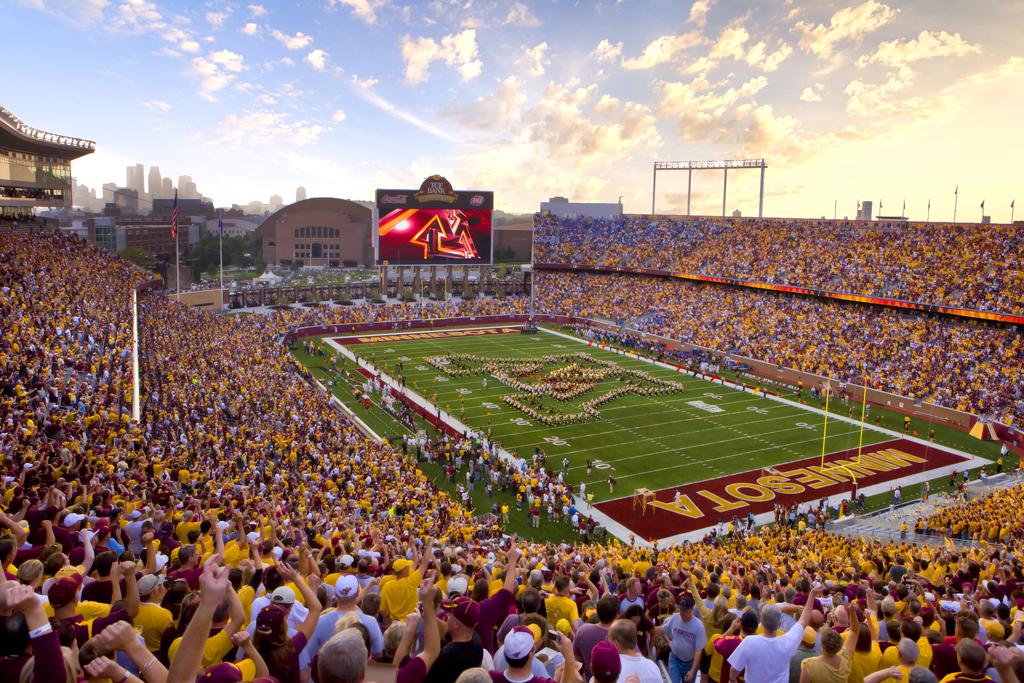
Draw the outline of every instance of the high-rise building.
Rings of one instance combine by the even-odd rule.
[[[200,198],[196,185],[192,180],[191,176],[183,175],[178,178],[178,192],[179,198],[196,199]]]
[[[114,203],[117,187],[116,183],[110,182],[102,184],[102,200],[104,204]]]
[[[151,166],[149,170],[148,179],[148,191],[151,198],[154,199],[161,198],[163,190],[163,181],[158,166]]]
[[[857,220],[864,221],[872,221],[873,205],[873,200],[867,200],[859,203],[859,206],[857,216]]]
[[[306,188],[303,186],[299,186],[296,190],[295,201],[297,202],[305,200],[307,196]]]
[[[140,197],[145,191],[145,172],[143,164],[139,163],[126,168],[126,183],[125,188],[135,190]]]
[[[173,182],[170,177],[163,177],[162,180],[162,191],[159,198],[172,198],[174,191]]]
[[[271,195],[269,202],[269,209],[272,213],[277,211],[283,207],[283,199],[280,195]]]

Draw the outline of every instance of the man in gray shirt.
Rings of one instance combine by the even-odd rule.
[[[307,669],[320,648],[335,634],[335,628],[338,621],[352,612],[370,632],[370,655],[383,653],[384,643],[380,628],[376,620],[362,612],[356,605],[356,600],[359,594],[359,587],[355,575],[343,575],[337,579],[335,587],[335,609],[324,613],[319,619],[312,636],[300,656],[300,668]]]
[[[679,604],[679,611],[664,624],[664,631],[670,642],[671,649],[668,668],[670,683],[692,683],[699,668],[706,641],[706,632],[703,624],[694,614],[695,600],[689,596],[683,596]]]

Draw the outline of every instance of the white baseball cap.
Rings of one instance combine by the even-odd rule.
[[[449,598],[466,594],[468,587],[468,579],[464,576],[455,576],[448,581],[447,586],[447,590]]]
[[[337,598],[344,600],[349,600],[353,599],[358,595],[359,589],[358,582],[354,576],[350,575],[343,575],[338,578],[335,585],[335,594]]]
[[[63,526],[70,527],[85,520],[86,516],[82,514],[74,513],[69,513],[64,519]]]

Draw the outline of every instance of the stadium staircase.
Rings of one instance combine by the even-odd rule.
[[[883,542],[898,542],[902,540],[908,543],[937,546],[948,545],[946,535],[932,535],[918,534],[913,532],[917,519],[930,516],[940,509],[957,503],[957,499],[946,494],[931,496],[926,503],[917,500],[902,504],[896,508],[885,509],[864,515],[851,516],[829,523],[829,530],[852,539],[876,539]],[[984,482],[976,481],[968,484],[968,495],[970,499],[981,497],[993,491],[1019,483],[1014,476],[1006,473],[990,477]],[[976,540],[950,539],[957,548],[971,548],[980,545]],[[901,538],[900,524],[905,521],[909,529],[905,537]],[[998,546],[1001,544],[989,543],[987,545]]]

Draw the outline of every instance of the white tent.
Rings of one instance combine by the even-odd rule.
[[[258,282],[263,282],[275,284],[279,282],[284,278],[275,274],[271,271],[267,270],[255,280]]]

